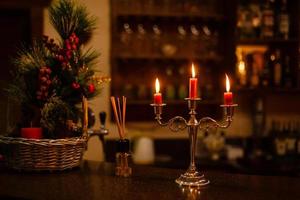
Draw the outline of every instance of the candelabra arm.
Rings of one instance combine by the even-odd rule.
[[[176,132],[183,130],[187,127],[188,123],[187,122],[183,117],[179,116],[177,116],[171,119],[166,122],[163,122],[162,119],[161,115],[162,113],[162,108],[167,104],[151,104],[151,106],[153,106],[156,120],[160,126],[168,126],[171,131]]]
[[[226,117],[226,118],[225,122],[218,122],[215,120],[209,117],[203,117],[205,118],[201,118],[198,123],[198,126],[200,130],[206,130],[213,127],[214,128],[220,128],[225,129],[229,127],[232,121],[232,118],[230,117]]]
[[[233,104],[231,105],[222,105],[220,106],[224,108],[224,118],[226,119],[221,122],[218,122],[210,117],[205,117],[200,119],[198,123],[198,128],[201,130],[207,130],[210,128],[220,128],[224,129],[228,128],[231,124],[233,120],[234,108],[235,106],[236,108],[237,104]]]
[[[156,119],[159,125],[162,126],[168,126],[168,127],[171,131],[176,132],[184,130],[187,126],[187,122],[183,117],[177,116],[171,119],[166,122],[162,122],[162,118],[159,116],[161,115],[157,116],[156,115]]]

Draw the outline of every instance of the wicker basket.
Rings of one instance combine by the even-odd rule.
[[[10,137],[0,136],[0,143],[2,147],[5,159],[6,164],[10,167],[14,169],[21,170],[38,171],[47,170],[51,171],[54,170],[63,170],[73,168],[79,165],[82,158],[83,153],[85,149],[87,140],[85,137],[77,137],[65,139],[36,139],[14,138]]]

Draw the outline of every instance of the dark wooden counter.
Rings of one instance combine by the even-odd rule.
[[[120,178],[113,175],[114,165],[107,163],[84,162],[81,168],[71,170],[62,172],[42,173],[19,172],[5,169],[0,169],[0,199],[114,199],[138,200],[149,199],[153,200],[164,199],[199,199],[204,200],[208,199],[213,200],[221,199],[238,200],[261,200],[278,200],[284,199],[293,200],[300,199],[300,178],[284,177],[260,176],[231,174],[227,174],[219,172],[209,171],[205,172],[206,176],[211,180],[211,184],[206,188],[196,191],[188,192],[188,188],[182,189],[173,181],[184,171],[175,169],[157,168],[138,166],[133,168],[133,176],[129,178]]]

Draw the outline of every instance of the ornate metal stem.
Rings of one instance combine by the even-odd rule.
[[[196,110],[197,102],[201,99],[197,98],[186,98],[190,112],[189,113],[190,117],[187,122],[183,117],[179,116],[172,118],[166,122],[162,122],[162,118],[161,116],[163,107],[167,104],[151,104],[154,108],[155,118],[160,126],[168,126],[169,129],[174,132],[177,132],[188,128],[188,132],[190,144],[190,164],[188,170],[177,179],[176,178],[176,182],[181,185],[192,186],[198,186],[196,187],[203,186],[209,184],[209,180],[205,179],[204,175],[200,174],[197,170],[195,162],[195,157],[197,138],[197,133],[198,129],[202,131],[206,131],[211,128],[220,128],[225,129],[230,126],[233,119],[234,109],[238,104],[228,105],[221,105],[224,109],[224,116],[225,120],[221,123],[218,122],[212,118],[208,117],[201,118],[198,123],[196,116]]]

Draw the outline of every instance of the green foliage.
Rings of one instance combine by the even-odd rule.
[[[60,0],[50,8],[50,15],[51,23],[58,32],[62,39],[57,43],[46,36],[33,42],[31,46],[22,45],[13,61],[16,69],[13,71],[14,79],[6,90],[9,96],[28,108],[34,108],[38,110],[37,116],[33,116],[29,113],[31,109],[24,109],[23,117],[27,118],[22,121],[32,121],[38,118],[48,137],[55,138],[60,137],[58,134],[65,131],[65,125],[67,120],[72,120],[76,121],[78,117],[78,112],[76,105],[80,103],[83,96],[90,98],[97,96],[100,92],[99,84],[109,79],[97,76],[95,68],[99,54],[91,48],[83,52],[81,46],[90,38],[95,27],[95,17],[89,15],[85,7],[76,5],[74,1],[64,0]]]
[[[60,0],[58,3],[51,6],[49,10],[51,23],[63,40],[67,39],[73,32],[80,38],[82,43],[87,42],[91,37],[92,33],[96,27],[96,17],[88,15],[87,9],[83,6],[77,6],[73,0]]]

